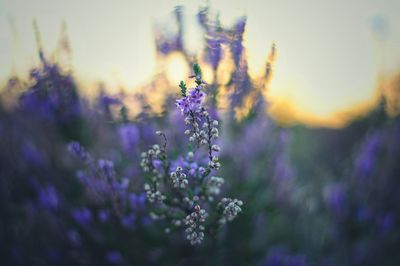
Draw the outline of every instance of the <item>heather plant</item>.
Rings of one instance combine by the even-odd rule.
[[[181,98],[175,101],[184,118],[184,123],[188,126],[184,134],[189,136],[189,151],[177,161],[170,161],[167,154],[168,143],[166,134],[160,131],[155,132],[163,139],[162,145],[155,144],[142,154],[141,166],[146,175],[147,181],[144,185],[148,201],[153,204],[151,216],[156,220],[160,219],[167,220],[169,224],[165,232],[185,228],[186,237],[192,245],[199,244],[203,241],[206,233],[215,234],[221,226],[233,220],[242,210],[243,201],[224,197],[216,204],[216,199],[220,193],[224,179],[215,175],[221,166],[218,156],[220,148],[215,141],[219,136],[218,121],[212,118],[203,104],[206,95],[204,91],[204,83],[200,67],[196,63],[193,68],[194,75],[190,77],[195,79],[195,87],[188,90],[186,84],[182,81],[179,85],[181,92]]]
[[[136,211],[140,211],[144,209],[144,195],[137,195],[130,190],[130,179],[123,177],[118,177],[112,161],[104,159],[95,159],[77,142],[71,142],[68,146],[69,151],[80,159],[86,166],[85,171],[78,171],[77,176],[84,187],[88,196],[87,202],[101,206],[109,206],[109,208],[100,208],[95,215],[102,222],[106,222],[110,216],[117,217],[123,226],[129,228],[133,227],[136,217]],[[79,210],[73,210],[73,217],[80,222],[86,222],[92,216],[91,211],[83,208],[83,212]]]
[[[259,77],[250,76],[244,41],[247,17],[240,18],[231,26],[223,25],[217,16],[213,17],[209,8],[200,9],[197,19],[204,34],[202,54],[194,55],[185,47],[183,7],[173,10],[177,31],[172,34],[159,30],[154,33],[159,61],[175,52],[182,54],[189,66],[196,60],[209,65],[212,81],[206,83],[199,67],[195,64],[190,83],[180,82],[179,87],[170,84],[162,66],[151,82],[138,92],[109,94],[105,85],[100,85],[93,101],[79,93],[82,88],[58,61],[49,60],[39,46],[40,64],[32,70],[28,82],[16,77],[10,79],[1,93],[0,110],[0,265],[311,265],[398,265],[399,197],[399,118],[386,116],[385,100],[374,110],[341,129],[309,128],[302,125],[282,126],[265,112],[270,103],[264,96],[272,76],[276,50],[273,46],[266,62],[264,74]],[[219,80],[218,72],[229,71],[228,78]],[[220,109],[220,98],[227,99],[226,107]],[[225,70],[227,57],[231,57],[232,65]],[[175,93],[179,89],[181,94],[177,100]]]

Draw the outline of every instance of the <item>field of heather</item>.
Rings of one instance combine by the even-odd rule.
[[[176,7],[169,14],[173,21],[153,31],[157,70],[150,80],[135,90],[122,87],[111,90],[106,83],[94,86],[81,81],[70,57],[74,46],[63,25],[59,44],[53,53],[43,44],[40,24],[34,22],[32,31],[36,37],[35,60],[26,72],[12,71],[0,87],[0,265],[260,265],[271,266],[400,265],[400,117],[400,79],[398,74],[384,75],[378,80],[376,100],[366,108],[347,114],[345,119],[323,124],[295,116],[284,107],[276,108],[276,102],[268,97],[280,58],[279,39],[264,50],[263,70],[256,75],[250,70],[244,35],[249,17],[242,16],[224,26],[208,7],[199,8],[195,18],[202,49],[197,55],[188,48],[185,32],[184,7]],[[175,71],[174,65],[168,64],[170,58],[178,58],[187,72]],[[176,83],[169,73],[184,73]]]

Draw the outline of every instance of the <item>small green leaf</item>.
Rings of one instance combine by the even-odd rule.
[[[193,65],[193,70],[196,76],[200,76],[200,78],[202,74],[200,66],[196,63]]]
[[[182,81],[181,81],[179,85],[179,86],[181,89],[182,96],[184,96],[185,98],[186,94],[187,88],[185,83]]]

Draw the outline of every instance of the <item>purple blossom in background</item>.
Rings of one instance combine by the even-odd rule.
[[[345,206],[346,200],[346,192],[344,187],[340,184],[335,184],[327,187],[325,191],[325,197],[328,208],[337,216],[339,217],[343,217],[345,215],[346,205]]]
[[[69,229],[67,232],[67,236],[70,242],[75,246],[80,246],[81,244],[81,240],[82,242],[80,234],[75,230],[73,229]]]
[[[102,210],[100,210],[97,215],[99,220],[99,221],[104,222],[108,221],[110,214],[108,210],[104,209]]]
[[[396,221],[395,216],[392,214],[386,214],[378,221],[379,231],[383,234],[385,234],[391,231],[391,230],[394,226]]]
[[[139,141],[139,131],[136,125],[132,124],[124,124],[118,127],[118,135],[121,142],[121,144],[123,148],[126,153],[130,153],[134,152],[136,148]]]
[[[124,227],[128,229],[132,229],[134,226],[134,224],[136,220],[136,215],[134,213],[130,213],[132,214],[125,215],[122,217],[121,218],[121,223]]]
[[[245,30],[246,22],[246,17],[241,17],[236,23],[233,29],[232,34],[232,38],[230,41],[230,49],[236,66],[238,66],[241,60],[243,52],[243,35]]]
[[[207,43],[206,56],[206,61],[211,64],[211,65],[215,72],[216,69],[217,70],[219,64],[222,57],[222,48],[221,46],[222,40],[219,33],[218,34],[217,29],[213,28],[208,34],[206,39]]]
[[[274,177],[275,179],[279,179],[281,181],[288,181],[292,176],[293,178],[293,170],[291,166],[288,161],[288,160],[284,154],[281,154],[276,158],[274,170]]]
[[[162,161],[157,159],[155,160],[153,160],[152,163],[154,168],[158,169],[158,168],[162,167]]]
[[[372,218],[372,213],[370,209],[366,206],[362,206],[357,209],[356,217],[357,215],[357,220],[362,223],[362,222],[366,222]]]
[[[380,148],[382,141],[382,133],[378,132],[371,135],[366,138],[363,142],[360,149],[358,154],[355,160],[355,174],[359,177],[364,180],[369,177],[374,171],[376,167]]]
[[[230,114],[232,117],[235,113],[235,108],[241,106],[245,97],[250,92],[253,87],[253,85],[248,72],[248,63],[245,59],[240,59],[239,63],[237,64],[235,69],[232,75],[232,92],[230,96]]]
[[[25,141],[21,146],[21,152],[23,157],[29,165],[30,164],[37,166],[43,167],[45,163],[45,157],[42,151],[39,150],[35,145],[35,144],[29,141]]]
[[[98,100],[98,106],[100,110],[102,110],[105,115],[110,116],[111,116],[111,109],[109,109],[113,106],[117,106],[122,105],[122,100],[117,96],[113,96],[109,95],[104,92],[104,88],[102,86],[101,91]]]
[[[145,206],[146,196],[146,194],[144,193],[140,193],[142,194],[137,195],[134,193],[129,193],[129,199],[130,205],[133,211],[134,210],[143,210]]]
[[[173,34],[168,35],[157,29],[155,31],[155,37],[156,49],[159,54],[163,55],[167,55],[173,52],[178,51],[183,51],[183,23],[182,8],[181,6],[177,6],[174,11],[175,16],[175,20],[177,28],[177,32]]]
[[[111,96],[104,93],[100,95],[100,100],[99,100],[102,107],[107,108],[112,105],[118,105],[122,104],[122,100],[115,96]]]
[[[123,260],[122,256],[119,251],[109,251],[105,254],[105,258],[107,261],[108,262],[112,264],[118,264],[122,262]]]
[[[39,193],[39,202],[42,207],[50,210],[57,209],[59,205],[59,197],[57,192],[54,186],[48,185],[48,186],[40,188]]]
[[[72,211],[72,215],[75,221],[80,224],[83,225],[88,225],[92,220],[92,215],[91,211],[87,208],[81,208],[77,209],[73,209]]]
[[[208,20],[208,16],[209,8],[207,7],[200,9],[198,13],[197,14],[197,18],[199,23],[203,28],[207,29],[209,21]]]
[[[81,115],[81,109],[76,86],[70,75],[64,75],[57,64],[49,63],[44,56],[43,51],[39,50],[39,55],[42,63],[42,67],[35,69],[31,71],[31,77],[33,84],[23,93],[19,96],[19,108],[26,113],[30,115],[38,118],[46,122],[49,122],[59,126],[66,126],[73,125]]]
[[[271,251],[268,254],[263,264],[263,266],[305,266],[307,265],[306,258],[304,255],[290,255],[283,250],[283,249],[276,248]]]
[[[68,144],[68,151],[73,154],[79,158],[83,161],[85,162],[86,161],[91,158],[90,157],[90,156],[80,144],[80,143],[76,141],[73,141]]]
[[[106,177],[107,180],[113,180],[115,177],[114,163],[112,161],[101,159],[99,159],[98,162],[98,166],[100,171],[103,173],[104,177]]]
[[[88,174],[83,171],[78,171],[77,174],[78,179],[85,185],[85,188],[87,188],[89,192],[89,194],[92,194],[94,198],[96,196],[95,195],[99,194],[106,195],[110,193],[109,185],[106,180],[103,180],[93,176],[88,175]]]

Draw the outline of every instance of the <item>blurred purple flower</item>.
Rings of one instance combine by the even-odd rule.
[[[114,250],[112,251],[108,251],[105,256],[105,257],[107,261],[108,262],[112,264],[118,264],[122,262],[123,260],[121,253],[118,251],[114,251]]]
[[[53,248],[51,248],[46,250],[46,255],[50,260],[54,262],[56,261],[60,261],[61,257],[61,253],[59,249]]]
[[[109,181],[114,180],[115,176],[114,163],[111,161],[103,159],[99,159],[98,162],[98,166],[100,170],[103,174]]]
[[[42,207],[48,209],[57,209],[59,205],[59,197],[57,192],[54,186],[50,185],[45,187],[40,188],[39,195],[39,202]]]
[[[37,166],[44,166],[45,161],[45,157],[42,151],[37,148],[33,143],[29,141],[25,141],[21,146],[21,152],[23,157],[28,164],[31,164]]]
[[[138,143],[139,139],[139,131],[136,125],[132,124],[122,124],[118,129],[118,133],[121,144],[123,148],[126,153],[132,153],[135,149]]]
[[[208,20],[208,16],[209,8],[207,7],[200,9],[198,13],[197,14],[197,18],[199,23],[202,27],[206,29],[208,26],[209,21]]]
[[[92,220],[92,215],[91,211],[87,208],[81,208],[79,209],[73,209],[72,211],[72,215],[75,221],[82,225],[88,225]]]
[[[81,244],[81,237],[79,233],[75,230],[73,229],[71,229],[67,231],[67,236],[70,242],[75,246],[80,246]]]
[[[68,144],[68,151],[73,154],[79,158],[83,161],[85,162],[86,161],[90,158],[90,155],[85,151],[84,147],[81,146],[79,142],[75,141],[73,141]]]
[[[276,248],[269,252],[263,264],[265,266],[305,266],[307,265],[306,261],[306,257],[303,255],[290,255],[286,253],[283,249]]]
[[[125,215],[121,217],[121,223],[124,227],[128,229],[132,229],[134,225],[134,223],[136,219],[136,215],[134,213],[130,213],[132,214]]]
[[[365,222],[372,218],[372,214],[370,209],[369,208],[365,206],[362,206],[357,209],[356,215],[359,222]]]
[[[144,193],[139,194],[141,195],[137,195],[134,193],[129,193],[129,199],[132,210],[140,210],[144,209],[146,198],[146,194]]]
[[[156,167],[156,169],[161,167],[162,165],[162,161],[158,159],[156,159],[152,161],[152,164],[155,169]]]
[[[355,160],[355,174],[364,180],[369,177],[374,171],[376,167],[378,155],[382,141],[382,133],[378,132],[367,137],[362,143],[361,147],[357,156]]]
[[[213,29],[208,32],[207,36],[206,59],[207,62],[210,63],[215,72],[216,68],[217,69],[219,64],[222,57],[222,48],[221,46],[222,40],[219,33],[218,33],[216,29]]]
[[[392,214],[385,214],[379,221],[379,229],[382,234],[386,234],[387,233],[394,227],[395,223],[395,216]]]
[[[335,184],[327,187],[325,191],[325,197],[328,207],[336,216],[341,217],[345,214],[345,210],[346,206],[345,205],[346,201],[346,197],[345,190],[342,184]]]
[[[104,222],[108,221],[109,217],[109,215],[110,215],[108,210],[104,209],[102,210],[100,210],[97,215],[99,220],[99,221]]]
[[[238,66],[242,56],[243,52],[243,35],[245,30],[246,22],[246,17],[241,17],[236,23],[233,30],[233,35],[230,44],[230,49],[236,66]]]

